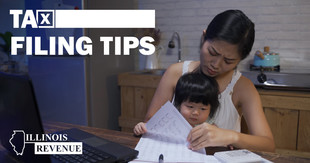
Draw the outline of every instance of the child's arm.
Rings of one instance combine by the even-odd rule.
[[[144,122],[141,122],[139,123],[135,126],[133,130],[134,134],[138,136],[143,134],[147,132],[147,130]]]

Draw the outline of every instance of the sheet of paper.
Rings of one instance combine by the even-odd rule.
[[[176,108],[168,101],[165,105],[161,107],[153,117],[148,121],[146,125],[148,132],[144,134],[137,145],[135,149],[139,151],[138,157],[134,162],[158,162],[159,157],[160,153],[164,155],[164,162],[219,162],[212,156],[207,156],[204,148],[198,151],[193,151],[187,148],[188,143],[186,139],[192,127],[190,125],[184,118]]]
[[[205,157],[203,162],[206,163],[222,163],[220,162],[212,155],[206,155],[203,157]],[[157,161],[148,161],[138,160],[134,160],[128,163],[158,163],[158,159]],[[185,163],[183,162],[175,162],[177,161],[168,162],[164,160],[164,163]],[[198,162],[190,161],[186,163],[203,163],[200,161]],[[268,163],[273,163],[271,162],[265,162]],[[193,158],[192,160],[194,160]]]

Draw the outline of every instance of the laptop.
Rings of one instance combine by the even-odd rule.
[[[58,135],[67,134],[68,140],[66,141],[75,142],[83,142],[83,154],[77,155],[34,155],[34,143],[25,143],[25,133],[33,135],[40,135],[44,134],[43,126],[41,120],[31,80],[27,75],[24,76],[4,73],[0,71],[0,143],[13,157],[24,162],[127,162],[136,158],[138,154],[138,151],[94,135],[75,128],[62,131],[55,133]]]

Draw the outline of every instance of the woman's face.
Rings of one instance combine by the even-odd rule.
[[[205,41],[201,49],[200,60],[200,64],[202,72],[207,75],[212,77],[216,77],[224,74],[231,71],[232,70],[237,66],[241,59],[239,54],[238,51],[238,45],[231,44],[224,41],[214,40],[216,41]]]

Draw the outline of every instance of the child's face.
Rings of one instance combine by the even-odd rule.
[[[210,103],[209,105],[205,105],[201,103],[197,103],[191,102],[185,101],[187,102],[183,102],[180,107],[180,112],[183,116],[190,124],[190,125],[194,127],[194,126],[202,123],[206,121],[209,115],[210,111]]]

